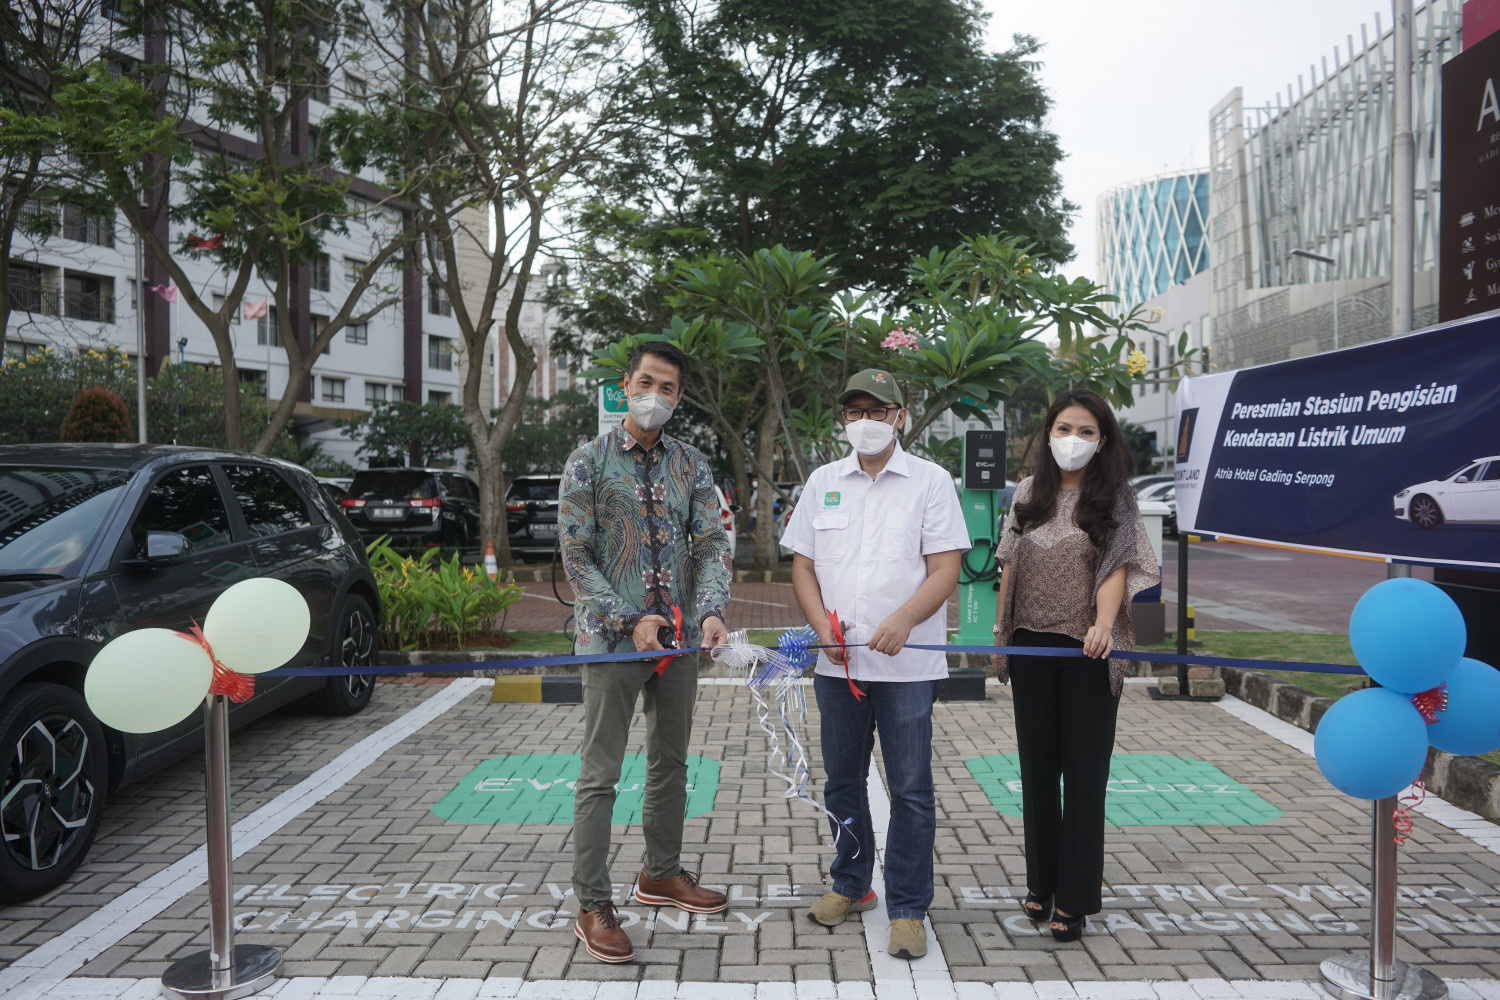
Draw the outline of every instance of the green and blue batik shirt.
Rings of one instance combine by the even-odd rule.
[[[641,618],[652,613],[673,621],[672,606],[682,609],[684,646],[698,646],[702,639],[701,622],[708,617],[725,618],[732,575],[732,561],[708,462],[699,451],[664,434],[647,450],[620,425],[570,454],[563,474],[558,515],[562,561],[576,594],[577,648],[578,653],[632,651],[631,634]]]

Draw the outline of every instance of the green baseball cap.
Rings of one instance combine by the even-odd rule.
[[[837,403],[842,406],[853,396],[859,394],[867,394],[882,402],[899,406],[904,405],[901,393],[892,374],[886,371],[871,368],[863,370],[851,376],[844,391],[837,397]]]

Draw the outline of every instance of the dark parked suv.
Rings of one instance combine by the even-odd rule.
[[[557,543],[560,476],[529,475],[517,477],[509,483],[505,496],[507,527],[510,549],[513,554],[524,556],[551,556]]]
[[[343,511],[365,542],[388,535],[396,548],[444,547],[465,549],[477,546],[481,537],[479,486],[466,475],[446,470],[419,468],[380,468],[356,472],[349,486],[347,496],[340,501]]]
[[[48,444],[0,447],[0,833],[0,902],[32,898],[63,884],[88,853],[107,794],[203,746],[201,714],[159,734],[134,735],[101,726],[81,695],[86,669],[99,648],[120,634],[146,626],[187,630],[231,583],[249,577],[277,577],[297,587],[311,606],[311,636],[292,666],[374,664],[379,596],[361,542],[309,473],[294,465],[255,455],[174,447]],[[230,709],[231,725],[238,726],[304,695],[330,715],[358,713],[371,699],[372,679],[358,677],[257,678],[255,697]]]

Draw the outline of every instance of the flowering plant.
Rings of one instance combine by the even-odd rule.
[[[1129,353],[1126,363],[1126,371],[1135,378],[1144,374],[1149,366],[1147,356],[1142,350],[1134,350]]]
[[[904,350],[915,351],[919,346],[915,331],[910,328],[895,327],[881,342],[881,347],[890,350],[900,351]]]

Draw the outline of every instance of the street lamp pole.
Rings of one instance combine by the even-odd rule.
[[[1336,261],[1333,257],[1298,248],[1290,251],[1290,256],[1303,258],[1330,266],[1332,275],[1333,307],[1333,350],[1338,350],[1340,346],[1337,271]]]

